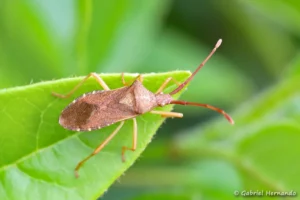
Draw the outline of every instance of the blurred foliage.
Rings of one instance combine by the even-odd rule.
[[[89,0],[43,1],[33,0],[12,2],[8,0],[1,0],[0,5],[0,89],[57,78],[85,75],[92,71],[101,72],[161,72],[180,69],[193,71],[209,52],[219,37],[223,39],[223,44],[194,79],[181,99],[212,104],[228,111],[235,110],[233,116],[237,123],[232,128],[222,117],[209,124],[209,119],[219,114],[206,110],[176,106],[175,110],[185,113],[183,119],[169,119],[162,127],[139,161],[102,198],[106,200],[113,199],[201,199],[235,199],[233,191],[264,189],[300,192],[298,176],[300,163],[297,159],[299,148],[299,117],[300,31],[300,2],[292,0],[230,0],[215,0],[211,1],[197,0],[173,0],[163,1],[155,0],[95,1]]]

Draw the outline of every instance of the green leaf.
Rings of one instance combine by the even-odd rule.
[[[221,12],[227,16],[228,22],[234,24],[235,32],[238,31],[240,34],[240,38],[245,38],[244,43],[242,44],[236,44],[234,48],[239,49],[244,48],[243,52],[249,49],[254,49],[243,55],[236,51],[235,52],[235,56],[241,60],[246,55],[247,62],[252,62],[257,64],[261,63],[265,68],[263,69],[257,68],[263,75],[263,70],[267,70],[267,74],[276,77],[281,75],[283,66],[291,59],[290,55],[293,55],[298,46],[290,39],[290,31],[284,28],[292,29],[299,34],[299,24],[297,19],[299,18],[299,9],[297,12],[297,8],[300,5],[298,1],[291,1],[279,0],[275,2],[271,0],[266,0],[262,1],[256,0],[252,1],[230,1],[227,6],[219,6]],[[297,2],[290,5],[288,2]],[[250,54],[257,54],[257,56],[253,55],[247,55]],[[250,65],[247,67],[256,68]],[[231,38],[233,43],[235,39]],[[260,78],[267,79],[264,76]],[[252,56],[252,60],[248,58]],[[230,36],[235,38],[235,35]],[[256,77],[261,76],[256,74]],[[257,20],[258,17],[261,20]],[[247,47],[244,45],[250,45]]]
[[[184,194],[192,196],[197,196],[206,197],[203,199],[228,199],[233,198],[233,191],[241,188],[241,181],[233,165],[224,161],[217,161],[209,158],[198,161],[197,159],[195,163],[185,162],[183,166],[177,163],[177,167],[164,165],[159,167],[155,166],[146,166],[134,167],[126,173],[126,176],[122,178],[121,186],[131,188],[139,187],[140,188],[147,188],[151,187],[160,190],[163,188],[163,192],[172,194],[175,188]],[[160,179],[163,175],[164,179]],[[143,181],[138,181],[143,178]],[[142,189],[138,192],[144,191]]]
[[[3,57],[6,59],[6,63],[10,66],[7,70],[12,71],[8,74],[13,83],[24,84],[24,79],[30,82],[30,79],[39,80],[61,75],[64,68],[63,63],[61,61],[63,53],[60,48],[56,45],[56,41],[52,37],[51,33],[47,29],[47,25],[43,23],[43,17],[39,16],[38,13],[39,9],[34,9],[34,5],[29,2],[17,2],[13,4],[9,1],[2,1],[0,9],[0,39],[1,43],[0,48],[0,53],[4,53]],[[21,81],[15,78],[14,73],[21,77]],[[1,72],[3,68],[8,66],[6,65],[1,65],[0,68]]]
[[[114,72],[131,71],[131,66],[142,61],[151,46],[160,28],[163,21],[161,19],[167,10],[170,1],[162,1],[158,0],[146,1],[131,0],[121,1],[94,1],[90,0],[86,1],[81,0],[73,1],[37,1],[37,0],[17,2],[13,4],[8,0],[3,0],[0,4],[0,76],[4,74],[9,81],[0,81],[0,87],[2,88],[8,85],[20,85],[28,83],[32,80],[36,82],[42,80],[54,78],[58,78],[72,74],[79,74],[83,75],[91,71],[108,72]]]
[[[259,174],[259,176],[264,177],[271,182],[274,188],[284,188],[285,190],[292,189],[297,191],[300,189],[299,184],[299,179],[300,173],[299,169],[300,165],[297,161],[300,153],[300,148],[298,148],[300,144],[300,125],[284,124],[273,125],[263,128],[247,138],[241,141],[238,147],[237,151],[240,157],[256,170]],[[248,188],[258,189],[260,188],[254,188],[255,183],[248,183]]]
[[[165,193],[159,194],[161,193],[155,194],[149,194],[138,196],[140,197],[133,198],[133,200],[154,200],[152,199],[159,200],[167,200],[165,199],[172,200],[191,200],[192,198],[191,196],[183,194],[170,194],[168,191],[168,194],[163,194]]]
[[[300,190],[299,173],[300,164],[297,160],[300,153],[299,149],[300,141],[300,128],[299,124],[300,116],[300,111],[299,102],[300,96],[299,89],[300,87],[299,76],[294,76],[278,84],[255,99],[238,108],[233,117],[236,121],[235,126],[229,126],[224,120],[209,124],[205,127],[196,127],[189,136],[184,135],[177,139],[176,143],[181,155],[185,155],[194,159],[197,157],[207,157],[224,160],[235,165],[238,173],[243,181],[242,189],[265,189],[275,191],[288,191],[292,190],[296,191]]]
[[[242,2],[244,3],[250,8],[254,7],[255,11],[261,15],[268,17],[272,16],[272,18],[268,20],[275,22],[280,25],[280,28],[283,28],[288,30],[288,31],[293,33],[299,35],[300,28],[299,21],[296,19],[299,19],[300,15],[300,5],[299,1],[287,0],[279,0],[275,2],[271,0],[258,1],[256,0],[257,1],[246,2]]]
[[[98,145],[116,128],[117,124],[95,131],[79,133],[63,129],[58,123],[58,118],[62,110],[77,96],[85,92],[101,89],[94,79],[89,79],[70,99],[60,99],[52,96],[51,92],[65,93],[71,90],[83,77],[44,82],[22,87],[18,87],[0,91],[0,125],[0,200],[24,199],[70,199],[74,200],[81,199],[94,199],[103,194],[114,181],[128,168],[132,165],[145,148],[164,119],[157,115],[146,114],[138,117],[138,142],[136,152],[126,152],[126,163],[121,162],[121,146],[131,146],[132,140],[132,122],[128,121],[111,142],[98,154],[87,162],[81,169],[79,179],[74,178],[74,168],[76,164],[92,152],[94,148]],[[152,91],[156,90],[167,77],[172,77],[181,82],[191,74],[185,71],[167,73],[155,74],[145,74],[144,79],[144,86]],[[111,89],[122,87],[120,74],[103,74],[102,77]],[[130,74],[126,75],[126,81],[132,80],[137,75]],[[177,86],[171,85],[165,89],[166,93]],[[171,110],[172,106],[164,106],[162,110]]]
[[[93,1],[93,11],[87,50],[89,53],[88,62],[90,71],[114,72],[127,71],[131,69],[133,65],[142,61],[149,49],[154,44],[154,39],[158,32],[162,23],[162,19],[167,10],[170,1],[151,0],[151,1],[128,0],[124,1]]]
[[[298,52],[294,59],[292,59],[287,70],[286,70],[287,72],[283,75],[290,76],[300,76],[300,53]]]

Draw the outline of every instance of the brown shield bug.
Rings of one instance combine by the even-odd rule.
[[[231,117],[221,109],[215,107],[210,105],[206,104],[177,100],[173,100],[172,96],[180,91],[193,79],[196,74],[205,64],[221,44],[222,40],[220,38],[214,48],[208,56],[184,82],[180,84],[171,77],[167,78],[154,94],[145,88],[142,84],[143,79],[141,74],[136,78],[131,85],[127,86],[125,82],[123,72],[121,77],[124,87],[112,90],[105,83],[100,76],[95,73],[91,73],[87,76],[68,93],[64,95],[53,93],[53,95],[62,98],[70,97],[89,77],[94,77],[104,90],[100,90],[87,93],[76,99],[63,110],[60,116],[59,121],[60,125],[67,129],[75,131],[89,131],[103,128],[115,123],[120,122],[119,126],[94,150],[94,152],[78,163],[75,169],[75,176],[78,177],[78,169],[90,158],[101,151],[112,138],[116,135],[123,125],[125,120],[132,119],[133,121],[133,143],[131,147],[122,146],[122,160],[125,161],[124,155],[127,150],[135,151],[137,144],[137,130],[138,132],[136,117],[148,112],[154,114],[158,114],[164,117],[183,117],[183,113],[160,111],[152,110],[159,106],[161,107],[170,104],[190,105],[195,106],[205,107],[220,113],[224,115],[227,120],[232,124],[234,123]],[[179,86],[168,94],[162,94],[164,89],[170,81],[174,81]]]

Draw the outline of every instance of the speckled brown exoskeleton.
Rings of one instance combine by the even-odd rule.
[[[78,177],[78,169],[90,158],[101,151],[105,146],[119,131],[123,125],[125,120],[131,119],[133,122],[133,142],[131,147],[123,146],[122,149],[122,160],[125,161],[125,152],[128,150],[135,151],[137,144],[137,137],[138,131],[136,117],[148,112],[154,114],[158,114],[164,117],[183,117],[182,113],[171,112],[152,110],[159,106],[161,107],[170,104],[190,105],[204,107],[208,108],[223,114],[230,123],[234,123],[231,117],[221,109],[205,104],[177,100],[173,100],[172,96],[180,91],[188,84],[221,44],[222,40],[220,38],[214,48],[208,56],[184,82],[180,84],[171,77],[167,78],[154,94],[145,88],[142,83],[143,79],[141,74],[136,78],[131,85],[127,86],[125,82],[123,72],[121,77],[124,87],[112,90],[105,83],[100,76],[95,73],[91,73],[87,76],[68,93],[64,95],[53,93],[53,95],[62,98],[70,97],[89,77],[94,77],[104,90],[99,90],[84,94],[76,99],[63,110],[60,116],[59,121],[60,125],[67,129],[75,131],[89,131],[103,128],[115,123],[120,122],[119,126],[88,156],[86,158],[79,162],[75,169],[75,176]],[[168,94],[162,94],[164,89],[170,81],[174,81],[179,86]]]

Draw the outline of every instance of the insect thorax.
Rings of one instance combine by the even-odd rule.
[[[133,90],[133,93],[135,101],[135,112],[142,114],[147,112],[158,106],[156,102],[156,96],[150,91],[143,86],[142,83],[137,80],[131,86]]]

